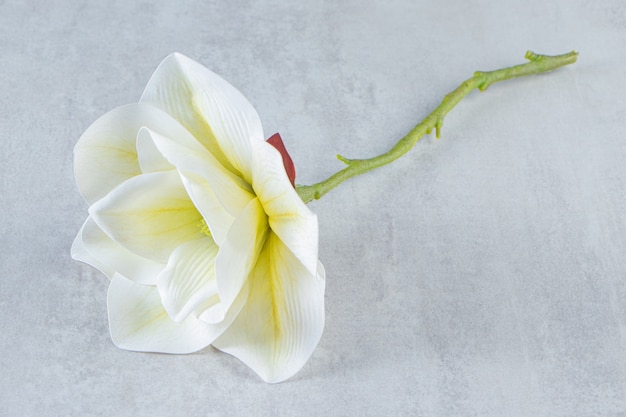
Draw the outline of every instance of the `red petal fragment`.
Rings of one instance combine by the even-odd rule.
[[[266,140],[271,145],[278,150],[282,157],[283,162],[285,170],[292,185],[295,189],[295,181],[296,173],[294,164],[285,146],[279,133],[276,133]]]

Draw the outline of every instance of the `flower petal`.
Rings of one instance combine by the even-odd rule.
[[[88,218],[79,231],[71,247],[71,257],[76,260],[83,262],[97,269],[106,275],[110,280],[116,272],[112,267],[104,263],[94,256],[92,254],[87,248],[84,242],[83,235],[86,224],[92,220]]]
[[[141,127],[137,136],[136,143],[138,162],[142,173],[147,173],[170,170],[175,169],[160,152],[154,143],[152,137],[152,133],[147,127]]]
[[[156,287],[134,283],[120,275],[116,273],[111,282],[107,297],[111,337],[116,346],[127,350],[168,353],[189,353],[197,351],[207,346],[222,333],[226,326],[221,324],[217,326],[207,324],[190,315],[183,321],[179,323],[172,321],[162,305],[160,297]]]
[[[173,250],[182,243],[205,236],[202,230],[202,217],[189,198],[176,171],[166,171],[140,175],[128,180],[114,190],[105,197],[90,207],[90,215],[102,230],[114,240],[137,255],[165,264]]]
[[[220,245],[235,218],[254,196],[249,185],[226,169],[204,148],[193,139],[180,137],[175,140],[157,133],[148,131],[154,144],[165,158],[178,169],[188,193],[198,209],[202,214],[216,242]]]
[[[114,241],[102,231],[92,219],[88,218],[81,230],[80,234],[82,245],[96,263],[87,262],[100,270],[104,273],[111,279],[115,273],[119,273],[129,279],[135,282],[145,284],[156,284],[158,274],[165,268],[165,265],[134,254]],[[76,257],[75,259],[83,260]],[[72,255],[74,258],[74,251]]]
[[[139,102],[154,104],[178,120],[226,167],[242,175],[249,183],[251,178],[250,165],[251,152],[250,141],[263,141],[262,127],[258,114],[248,100],[234,87],[217,75],[198,63],[179,53],[174,53],[165,58],[152,76]]]
[[[91,204],[108,194],[111,190],[124,181],[141,173],[136,150],[137,133],[142,126],[150,126],[153,130],[165,135],[176,137],[185,130],[181,125],[165,113],[155,107],[144,104],[130,104],[113,110],[98,119],[84,132],[74,148],[74,170],[78,188],[86,200]]]
[[[266,216],[257,198],[254,198],[246,207],[235,221],[230,229],[227,237],[220,249],[215,262],[217,285],[221,303],[214,309],[220,309],[223,316],[231,305],[243,286],[249,273],[257,259],[259,253],[267,236],[268,229]]]
[[[267,382],[281,382],[295,374],[307,361],[320,339],[324,325],[324,292],[325,280],[323,266],[319,263],[318,275],[312,276],[273,232],[267,240],[250,275],[248,299],[244,307],[230,327],[214,342],[213,346],[238,358],[248,365]]]
[[[254,153],[253,176],[253,187],[269,219],[269,225],[272,230],[294,254],[313,276],[316,272],[318,259],[318,226],[317,217],[303,202],[291,184],[284,167],[282,156],[273,146],[264,142],[253,144]]]
[[[205,309],[219,302],[215,277],[215,258],[219,249],[210,237],[206,237],[185,243],[176,248],[170,257],[167,267],[159,276],[157,287],[164,307],[171,319],[177,322],[183,321],[192,312],[201,306]]]

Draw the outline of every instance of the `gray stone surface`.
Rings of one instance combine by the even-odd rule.
[[[626,416],[626,102],[626,4],[621,0],[418,1],[410,0],[371,1],[147,1],[1,0],[0,5],[0,233],[0,415],[17,416]],[[177,50],[205,64],[235,85],[257,106],[268,135],[280,130],[297,164],[300,184],[320,181],[341,167],[334,154],[358,157],[380,154],[438,104],[441,97],[474,71],[518,64],[528,48],[547,54],[580,50],[580,63],[557,72],[494,86],[486,93],[470,95],[446,120],[441,141],[427,137],[396,164],[351,181],[311,205],[320,218],[320,252],[327,271],[327,327],[317,350],[299,374],[282,385],[266,385],[238,360],[211,349],[185,356],[132,353],[116,349],[108,337],[105,299],[108,280],[96,270],[71,260],[68,249],[88,209],[77,191],[72,175],[72,148],[83,130],[99,116],[118,105],[137,101],[150,75],[164,56]]]

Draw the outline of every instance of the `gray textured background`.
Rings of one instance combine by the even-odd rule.
[[[0,0],[0,231],[0,414],[10,416],[554,416],[626,416],[626,124],[626,4],[623,0],[416,1],[410,0],[370,1],[148,1]],[[580,63],[551,74],[495,85],[487,93],[470,95],[447,117],[441,141],[426,137],[411,153],[393,165],[348,182],[311,206],[320,217],[320,255],[327,272],[327,326],[318,348],[302,371],[286,383],[267,386],[239,361],[210,348],[188,357],[132,353],[116,349],[109,340],[105,300],[108,280],[92,268],[70,260],[69,246],[88,212],[72,178],[72,148],[83,130],[99,116],[118,105],[137,101],[151,73],[164,56],[177,50],[205,64],[239,88],[257,108],[268,135],[280,130],[297,164],[300,184],[320,181],[341,167],[333,156],[364,157],[381,153],[437,105],[442,96],[474,72],[521,63],[526,48],[546,54],[580,50]]]

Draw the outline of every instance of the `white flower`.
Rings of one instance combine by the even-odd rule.
[[[174,353],[190,353],[211,345],[240,359],[268,382],[281,382],[296,373],[308,359],[321,337],[324,324],[324,270],[318,259],[318,237],[317,218],[301,200],[287,177],[280,152],[264,140],[260,119],[252,106],[238,90],[209,70],[181,54],[169,55],[153,74],[139,102],[114,109],[90,125],[75,147],[75,173],[78,187],[90,206],[89,215],[72,246],[72,256],[103,271],[111,280],[108,296],[110,332],[115,345],[128,350]]]

